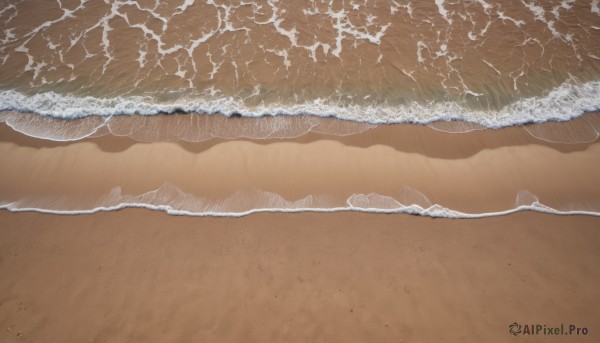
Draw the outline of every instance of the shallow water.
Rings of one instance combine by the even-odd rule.
[[[453,3],[446,1],[352,1],[348,2],[210,1],[68,1],[44,2],[24,0],[7,2],[0,10],[0,109],[31,112],[60,117],[124,114],[152,114],[178,111],[245,115],[312,114],[376,123],[405,122],[428,123],[437,120],[461,119],[492,127],[570,118],[600,106],[600,14],[596,1],[468,1]]]

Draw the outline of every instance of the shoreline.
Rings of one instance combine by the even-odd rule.
[[[582,82],[575,78],[568,78],[553,88],[544,90],[542,95],[519,98],[496,109],[490,110],[490,103],[477,109],[465,106],[469,99],[477,99],[478,95],[464,93],[462,101],[444,99],[421,101],[416,100],[390,105],[385,102],[377,103],[344,103],[341,97],[336,100],[328,100],[324,98],[309,98],[300,103],[282,104],[280,100],[270,104],[251,99],[254,95],[243,96],[233,95],[197,94],[198,98],[184,97],[173,102],[157,102],[153,96],[141,95],[102,97],[62,94],[51,91],[28,94],[24,94],[16,90],[0,90],[0,110],[26,112],[57,118],[83,118],[96,115],[105,117],[117,115],[157,115],[165,113],[197,113],[210,115],[220,113],[230,117],[259,118],[265,116],[290,115],[309,115],[321,118],[333,117],[337,119],[377,125],[391,123],[413,123],[426,124],[440,120],[456,120],[465,121],[491,128],[497,128],[532,123],[539,123],[554,119],[570,120],[588,112],[599,110],[599,100],[600,81],[593,79]],[[249,106],[245,103],[250,99],[257,104]],[[329,96],[335,99],[335,93]]]
[[[28,112],[0,111],[0,124],[29,137],[60,142],[67,142],[109,135],[127,137],[139,142],[171,141],[184,142],[201,142],[217,139],[247,139],[251,140],[274,139],[294,139],[309,134],[319,134],[343,137],[362,133],[375,128],[392,127],[420,126],[447,133],[466,133],[479,130],[494,131],[520,127],[536,138],[551,143],[589,143],[597,140],[600,135],[600,112],[594,109],[566,119],[552,118],[540,123],[532,121],[520,124],[513,124],[497,128],[490,128],[473,122],[462,120],[440,120],[424,123],[385,123],[375,124],[344,119],[329,116],[323,117],[308,114],[296,115],[268,115],[257,117],[246,117],[230,116],[220,113],[211,114],[194,112],[184,113],[161,113],[154,115],[92,115],[80,118],[60,118]]]
[[[476,220],[510,215],[518,213],[526,213],[530,212],[558,216],[579,216],[600,217],[600,212],[572,211],[560,212],[541,204],[528,206],[524,206],[496,213],[461,213],[437,206],[433,208],[419,209],[411,208],[393,210],[373,208],[323,208],[265,209],[256,209],[243,212],[222,213],[218,212],[210,213],[196,213],[159,206],[144,204],[124,204],[111,208],[98,208],[87,210],[58,211],[32,208],[20,208],[12,209],[9,205],[0,206],[0,210],[16,213],[34,213],[48,215],[82,216],[103,213],[108,213],[131,209],[141,209],[164,213],[169,215],[176,216],[225,218],[239,218],[259,214],[299,214],[306,213],[321,214],[344,213],[359,213],[381,215],[406,215],[436,219],[469,220]]]
[[[242,213],[261,208],[339,208],[350,207],[391,209],[414,204],[425,210],[435,204],[462,213],[493,213],[506,211],[538,202],[561,212],[600,212],[600,189],[594,177],[595,171],[600,169],[600,144],[597,139],[586,143],[553,143],[535,138],[521,126],[495,130],[478,130],[458,134],[448,133],[417,125],[378,126],[356,134],[341,136],[312,133],[289,139],[213,139],[202,142],[137,142],[127,137],[103,136],[68,142],[57,142],[32,138],[15,132],[3,123],[0,127],[0,147],[5,164],[0,170],[0,182],[4,192],[1,202],[5,204],[19,202],[19,207],[61,211],[119,207],[121,203],[141,203],[153,206],[166,206],[185,212],[233,212]],[[547,124],[557,135],[575,135],[583,129],[580,123],[596,123],[600,117],[595,113],[570,123]],[[156,126],[157,130],[167,130],[169,125]],[[350,198],[359,202],[348,204]]]

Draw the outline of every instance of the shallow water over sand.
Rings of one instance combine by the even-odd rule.
[[[23,0],[8,2],[0,11],[0,108],[67,117],[97,114],[150,114],[180,110],[253,116],[268,114],[316,114],[370,122],[429,122],[440,119],[462,119],[488,126],[503,126],[525,122],[567,119],[598,107],[600,68],[600,13],[596,1],[469,1],[453,3],[446,1],[352,1],[348,2],[210,1],[68,1],[44,2]]]

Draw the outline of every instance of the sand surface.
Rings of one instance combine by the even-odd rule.
[[[398,215],[380,215],[353,213],[317,214],[259,214],[238,218],[206,218],[178,217],[141,209],[131,209],[115,212],[69,217],[0,211],[0,342],[406,342],[596,342],[600,333],[600,218],[585,216],[556,216],[529,212],[479,220],[454,220]],[[571,324],[589,328],[587,337],[511,336],[507,326],[514,322],[552,325]]]
[[[73,216],[0,210],[0,342],[421,342],[600,341],[600,182],[600,113],[572,117],[598,108],[600,57],[598,1],[523,1],[331,2],[271,1],[265,2],[139,1],[124,2],[22,1],[0,5],[0,108],[14,112],[0,112],[0,209],[58,212],[91,212],[123,205],[150,206],[196,214],[239,214],[258,209],[398,209],[413,204],[448,215],[444,208],[469,214],[492,214],[532,205],[550,211],[589,213],[597,216],[560,216],[531,212],[474,220],[458,220],[351,212],[278,214],[264,213],[237,218],[177,217],[140,208]],[[512,323],[584,327],[588,336],[512,337],[507,327]],[[502,130],[481,130],[481,126],[461,122],[429,122],[441,119],[460,119]],[[425,125],[370,125],[369,123],[418,122]],[[276,115],[270,118],[238,118],[258,114]],[[307,117],[307,112],[332,118]],[[527,125],[552,120],[570,121]]]
[[[403,204],[420,203],[401,191],[407,187],[423,194],[430,203],[467,213],[499,212],[515,208],[518,192],[526,191],[538,197],[541,203],[559,210],[600,211],[600,186],[596,176],[600,166],[600,145],[597,139],[589,143],[557,144],[534,138],[523,127],[517,127],[452,134],[417,125],[396,125],[380,126],[361,133],[343,137],[310,133],[294,139],[237,140],[215,139],[199,143],[171,142],[140,143],[126,137],[105,136],[70,142],[55,142],[27,137],[3,125],[0,129],[0,153],[3,157],[3,164],[0,168],[0,185],[4,203],[26,199],[22,206],[59,210],[90,209],[100,206],[111,190],[119,187],[122,195],[138,195],[157,189],[167,181],[184,192],[210,203],[224,199],[239,191],[259,190],[276,193],[291,201],[314,195],[327,195],[331,200],[330,207],[346,206],[346,199],[353,195],[374,193],[400,199]],[[241,200],[243,208],[253,208],[252,199]]]
[[[600,331],[600,216],[558,216],[531,212],[474,220],[433,219],[426,217],[345,212],[341,213],[255,214],[239,218],[183,217],[141,209],[126,210],[74,216],[0,211],[0,342],[338,342],[507,342],[512,340],[546,342],[550,336],[512,337],[507,328],[512,323],[587,327],[589,335],[554,337],[555,341],[595,342]],[[290,200],[317,194],[328,194],[333,204],[343,204],[352,193],[374,193],[411,198],[400,191],[406,186],[423,193],[428,201],[468,213],[513,209],[517,193],[526,190],[538,196],[542,203],[560,209],[599,208],[600,187],[595,177],[600,167],[600,144],[597,139],[587,143],[559,144],[532,137],[549,133],[545,127],[519,127],[454,134],[414,125],[381,126],[346,137],[312,133],[290,139],[214,139],[203,142],[138,142],[130,138],[108,135],[71,142],[57,142],[29,137],[0,125],[0,194],[2,202],[21,201],[52,207],[94,209],[115,186],[125,194],[142,194],[169,182],[186,192],[216,202],[239,190],[256,189],[277,193]],[[594,129],[551,124],[554,136]]]

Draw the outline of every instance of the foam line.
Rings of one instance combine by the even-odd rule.
[[[78,97],[74,95],[63,95],[51,92],[28,95],[12,90],[0,91],[0,111],[32,112],[41,115],[67,119],[81,118],[96,115],[103,116],[126,115],[154,115],[163,113],[192,112],[212,114],[239,115],[246,117],[257,117],[279,115],[311,115],[323,117],[335,117],[341,119],[374,124],[405,123],[428,124],[438,121],[464,121],[490,128],[499,128],[509,126],[550,121],[567,121],[586,112],[600,110],[600,81],[581,83],[574,81],[568,81],[543,96],[525,98],[496,111],[472,110],[452,101],[420,103],[416,102],[405,105],[347,104],[321,99],[292,104],[263,104],[256,106],[247,106],[240,98],[226,97],[211,97],[207,95],[200,95],[170,102],[160,102],[150,96],[137,96],[106,98],[88,97]]]
[[[14,207],[12,203],[0,205],[0,209],[4,209],[14,212],[33,212],[49,214],[66,215],[73,215],[92,214],[100,212],[107,212],[131,208],[143,208],[151,210],[162,211],[172,215],[203,217],[241,217],[257,213],[298,213],[307,212],[324,213],[347,212],[355,212],[389,214],[404,214],[417,215],[436,218],[469,219],[477,219],[507,215],[523,211],[530,211],[558,215],[586,215],[600,217],[600,212],[586,211],[559,211],[548,207],[530,206],[522,206],[504,211],[481,213],[465,213],[448,209],[437,205],[431,206],[435,209],[428,208],[421,212],[405,209],[398,209],[392,210],[388,209],[366,208],[337,207],[335,208],[260,208],[239,212],[193,212],[175,209],[167,205],[155,205],[132,203],[125,203],[108,207],[98,207],[87,210],[53,210],[41,208]]]
[[[403,188],[400,194],[405,202],[414,202],[409,205],[404,205],[394,198],[373,193],[367,194],[354,194],[347,199],[345,205],[330,203],[329,197],[321,195],[314,196],[310,195],[295,201],[287,200],[278,194],[259,190],[236,192],[228,198],[220,200],[208,200],[182,191],[172,184],[167,182],[157,189],[137,196],[123,195],[119,186],[113,189],[95,206],[88,209],[53,209],[32,204],[30,200],[15,201],[0,203],[0,208],[15,212],[30,211],[51,214],[71,215],[113,211],[128,208],[143,208],[165,212],[171,215],[227,217],[239,217],[261,212],[284,213],[311,212],[322,212],[326,213],[354,211],[358,212],[392,214],[409,214],[436,218],[475,219],[506,215],[526,210],[559,215],[581,215],[600,216],[600,211],[578,210],[561,211],[542,204],[536,196],[525,190],[517,194],[514,208],[496,212],[468,213],[450,209],[437,204],[433,204],[420,192],[408,187]],[[64,203],[63,199],[56,199],[51,203]],[[51,199],[40,200],[46,202]]]

